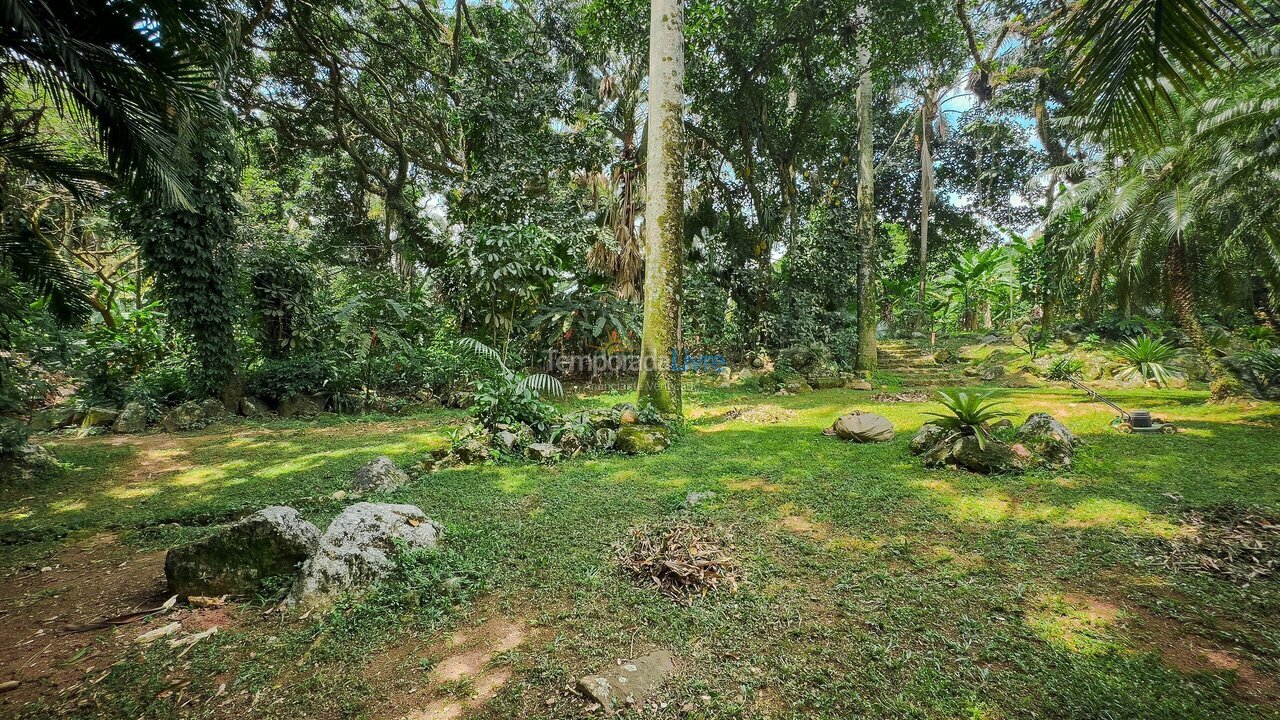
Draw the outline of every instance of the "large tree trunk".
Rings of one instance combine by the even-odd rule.
[[[931,153],[929,136],[933,118],[935,97],[933,89],[929,88],[924,92],[920,114],[921,131],[920,150],[921,188],[919,253],[919,276],[917,330],[923,331],[926,325],[925,320],[928,313],[927,304],[927,286],[928,232],[930,209],[933,197],[933,162]]]
[[[682,410],[679,360],[683,358],[681,335],[682,262],[683,250],[684,128],[683,120],[684,78],[683,10],[681,0],[652,0],[651,7],[646,213],[644,247],[645,270],[641,364],[638,382],[638,397],[664,414],[680,414]]]
[[[875,293],[876,223],[874,202],[873,87],[870,64],[869,40],[863,39],[859,49],[859,60],[862,70],[857,90],[857,106],[859,130],[858,141],[858,174],[857,197],[859,213],[858,231],[859,243],[859,259],[857,279],[857,308],[858,346],[855,368],[868,373],[877,367],[877,341],[876,337],[878,300]],[[869,16],[866,5],[857,7],[860,37],[866,38],[868,34]]]

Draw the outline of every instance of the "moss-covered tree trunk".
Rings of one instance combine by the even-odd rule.
[[[644,238],[644,264],[645,268],[641,362],[638,384],[638,396],[664,414],[680,414],[682,410],[679,364],[672,361],[684,357],[681,342],[682,261],[683,257],[684,126],[683,122],[684,80],[683,8],[680,0],[652,0],[651,8],[646,207]]]
[[[859,128],[858,143],[858,174],[857,197],[859,212],[858,234],[859,242],[859,260],[857,278],[857,310],[858,344],[856,368],[867,373],[877,368],[877,348],[876,335],[878,302],[875,291],[876,223],[874,200],[874,163],[873,88],[871,72],[871,54],[869,48],[869,15],[866,5],[857,7],[860,36],[859,61],[862,70],[857,90],[857,107]]]

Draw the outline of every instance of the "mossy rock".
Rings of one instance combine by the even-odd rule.
[[[668,430],[659,426],[637,425],[626,425],[618,430],[615,445],[616,449],[622,452],[635,455],[644,454],[653,454],[661,452],[668,448],[671,443],[671,438]]]
[[[283,506],[272,506],[257,512],[213,535],[189,545],[170,550],[166,557],[165,572],[170,591],[181,596],[252,595],[267,586],[275,579],[296,575],[301,563],[309,557],[318,544],[320,533],[314,525],[302,519],[295,509]]]

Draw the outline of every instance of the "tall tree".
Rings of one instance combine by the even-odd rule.
[[[874,200],[874,142],[873,89],[870,42],[868,28],[870,14],[865,3],[857,8],[856,16],[859,22],[859,63],[861,68],[856,97],[856,107],[858,115],[858,179],[857,184],[859,256],[857,282],[857,315],[858,345],[856,368],[862,371],[873,371],[877,366],[876,325],[879,304],[875,293],[876,219]]]
[[[682,413],[680,373],[673,359],[682,356],[681,329],[684,192],[684,61],[683,8],[680,0],[652,0],[651,9],[647,147],[646,212],[644,235],[645,275],[641,366],[638,382],[638,399],[650,402],[660,413]]]

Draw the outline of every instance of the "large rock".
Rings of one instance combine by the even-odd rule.
[[[628,454],[649,454],[661,452],[669,447],[671,443],[670,434],[666,429],[658,426],[624,425],[617,432],[615,443],[615,449]]]
[[[75,424],[77,420],[77,414],[83,416],[75,408],[66,406],[33,412],[29,424],[31,430],[37,432],[45,432],[68,427]]]
[[[160,425],[161,429],[167,432],[176,432],[199,428],[203,426],[206,420],[204,413],[199,403],[192,401],[187,401],[168,412],[161,421]]]
[[[1065,425],[1046,413],[1031,414],[1015,434],[1013,439],[1042,459],[1046,466],[1059,468],[1068,468],[1072,466],[1074,449],[1080,441]]]
[[[860,443],[885,442],[892,440],[894,436],[894,428],[888,419],[876,414],[859,411],[855,411],[837,418],[832,427],[835,436],[843,440]]]
[[[379,456],[359,468],[355,471],[351,485],[351,490],[358,493],[366,493],[389,492],[399,488],[409,481],[407,474],[403,471],[390,459],[384,456]]]
[[[1020,446],[1010,446],[991,437],[981,444],[975,435],[960,435],[954,439],[940,443],[925,453],[924,460],[926,467],[936,467],[953,466],[984,474],[1016,473],[1025,470],[1029,457],[1029,452]]]
[[[189,545],[171,550],[166,556],[165,571],[170,591],[181,596],[246,595],[256,593],[272,578],[291,577],[297,573],[299,564],[306,560],[316,548],[320,534],[315,526],[301,518],[295,509],[283,506],[272,506],[259,511],[213,535]]]
[[[145,431],[148,414],[148,406],[138,402],[132,402],[127,404],[117,417],[113,427],[115,433],[139,433]]]
[[[937,424],[925,423],[910,442],[909,448],[912,453],[918,455],[928,452],[953,433]]]
[[[277,413],[283,418],[290,418],[316,415],[323,411],[325,404],[323,398],[319,396],[306,394],[297,394],[284,398],[281,402]]]
[[[409,505],[358,503],[347,508],[336,517],[321,537],[315,552],[305,563],[289,597],[289,603],[307,611],[328,608],[345,593],[361,593],[394,569],[397,543],[408,550],[435,549],[443,532],[442,526],[426,517],[420,508]]]
[[[224,419],[229,414],[226,407],[221,400],[214,398],[208,398],[200,403],[201,411],[207,421],[215,421]]]
[[[583,677],[578,682],[579,689],[602,707],[605,713],[610,714],[625,706],[638,704],[659,687],[665,678],[675,670],[674,659],[669,651],[655,651],[636,659],[606,666],[600,673]]]
[[[266,405],[262,400],[256,397],[247,396],[240,399],[238,406],[239,413],[245,417],[250,418],[264,417],[267,413]]]
[[[109,427],[113,425],[119,415],[119,411],[113,408],[94,407],[89,409],[86,413],[81,424],[82,428],[103,427]]]

